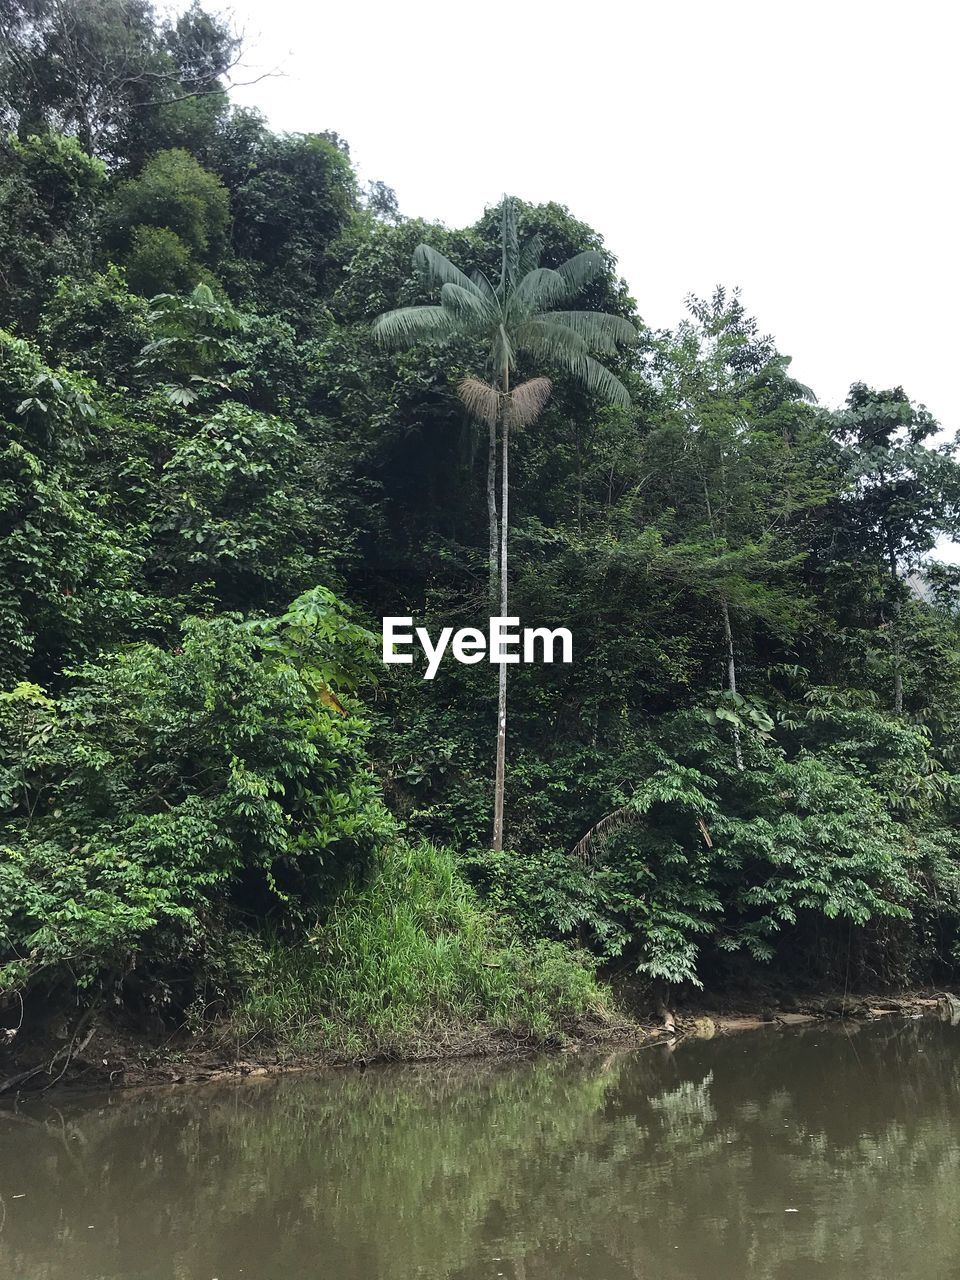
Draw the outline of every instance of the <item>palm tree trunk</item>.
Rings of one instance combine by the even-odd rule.
[[[902,603],[899,576],[895,549],[888,537],[888,553],[891,582],[892,610],[892,619],[889,630],[893,677],[893,690],[894,714],[899,717],[903,712],[903,673],[901,643],[901,625]]]
[[[898,598],[894,603],[893,612],[894,616],[891,631],[891,644],[893,664],[894,702],[894,714],[899,718],[903,713],[903,678],[901,644],[901,616],[902,604]]]
[[[496,489],[497,447],[497,424],[495,419],[489,423],[489,432],[487,478],[487,500],[489,531],[489,590],[491,614],[496,609],[498,580],[498,548],[499,534]]]
[[[721,607],[727,653],[727,665],[728,689],[732,694],[737,694],[735,655],[729,609],[726,597],[721,597]],[[735,723],[732,727],[732,733],[736,766],[739,771],[744,769],[739,728]]]
[[[501,435],[502,441],[500,531],[500,615],[506,618],[508,610],[507,560],[508,556],[509,444],[509,373],[504,370],[503,383],[503,401]],[[499,666],[498,683],[497,737],[493,837],[493,849],[498,852],[503,849],[504,819],[505,759],[507,703],[507,664],[501,660]]]

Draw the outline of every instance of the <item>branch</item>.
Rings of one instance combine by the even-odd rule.
[[[571,856],[585,863],[591,860],[595,852],[600,848],[620,830],[641,820],[645,816],[632,806],[625,804],[602,818],[588,830],[571,851]]]
[[[162,99],[154,99],[139,103],[133,104],[138,108],[162,106],[201,97],[217,94],[227,94],[236,88],[248,87],[257,84],[266,79],[285,74],[280,70],[275,68],[251,79],[244,81],[231,81],[224,85],[219,85],[208,89],[192,91]]]

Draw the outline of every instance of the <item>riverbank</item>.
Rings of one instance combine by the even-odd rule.
[[[949,992],[925,988],[895,995],[871,993],[826,993],[796,997],[779,1004],[748,1004],[737,1001],[683,1011],[680,1015],[674,1015],[676,1035],[708,1038],[717,1034],[732,1034],[772,1027],[793,1027],[828,1021],[874,1021],[892,1016],[911,1017],[933,1016],[960,1017],[960,999]]]
[[[0,1078],[0,1102],[53,1089],[114,1089],[160,1085],[186,1085],[230,1079],[363,1068],[383,1063],[440,1063],[471,1059],[503,1059],[583,1052],[592,1049],[678,1046],[686,1040],[714,1038],[764,1030],[769,1032],[830,1022],[863,1023],[894,1017],[934,1017],[960,1024],[960,996],[926,988],[897,994],[827,992],[795,998],[772,1005],[730,998],[669,1011],[666,1017],[596,1013],[574,1020],[550,1035],[515,1034],[485,1026],[440,1028],[401,1045],[378,1044],[374,1039],[362,1050],[352,1053],[280,1044],[260,1045],[231,1037],[221,1027],[196,1036],[181,1029],[164,1036],[151,1036],[118,1025],[107,1017],[94,1018],[57,1044],[58,1029],[51,1029],[46,1041],[6,1046]]]

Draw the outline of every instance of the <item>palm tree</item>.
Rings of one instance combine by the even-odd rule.
[[[615,355],[620,347],[637,341],[636,326],[622,317],[600,312],[555,309],[574,300],[604,267],[602,254],[592,250],[580,253],[554,269],[538,266],[542,247],[539,236],[519,245],[514,200],[504,197],[501,209],[501,268],[496,285],[480,270],[468,276],[431,246],[419,245],[414,254],[414,266],[429,282],[440,286],[439,304],[401,308],[381,315],[373,325],[374,337],[386,347],[401,347],[458,337],[475,341],[486,353],[486,378],[464,378],[458,392],[469,414],[488,427],[487,503],[489,520],[491,605],[495,605],[499,586],[500,616],[508,615],[507,574],[510,428],[531,424],[539,417],[553,389],[549,378],[541,376],[510,386],[520,354],[569,373],[587,390],[622,408],[631,402],[625,386],[592,354]],[[500,851],[503,841],[507,664],[499,663],[499,680],[493,849]],[[496,495],[497,441],[499,424],[501,495],[498,519]]]

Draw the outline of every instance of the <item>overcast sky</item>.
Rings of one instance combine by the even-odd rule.
[[[955,310],[960,290],[958,183],[958,9],[946,0],[806,3],[594,0],[576,6],[527,0],[464,5],[440,0],[322,4],[284,0],[239,0],[232,8],[249,44],[247,75],[279,65],[284,75],[235,92],[235,100],[258,106],[277,130],[334,130],[346,139],[363,178],[380,178],[396,189],[402,212],[464,226],[505,191],[532,201],[559,200],[605,236],[648,324],[674,324],[688,291],[707,292],[718,282],[741,286],[746,304],[794,361],[793,370],[828,405],[840,404],[854,379],[885,387],[899,384],[934,412],[951,434],[960,426]]]

